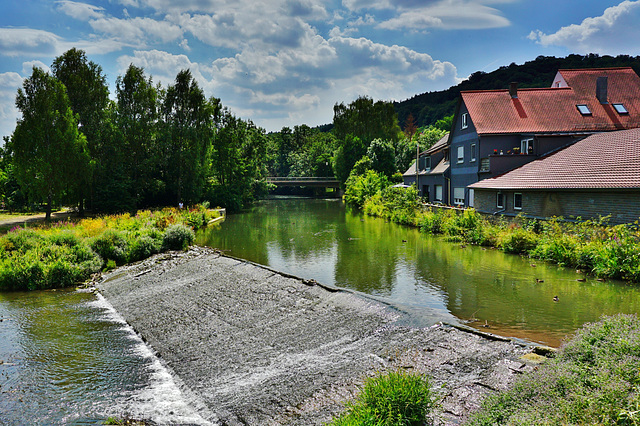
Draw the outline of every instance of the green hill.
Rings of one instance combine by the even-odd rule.
[[[472,90],[507,89],[511,82],[517,82],[521,88],[540,87],[549,87],[558,69],[596,68],[615,67],[632,67],[640,76],[640,56],[619,55],[615,57],[590,54],[585,56],[579,55],[570,55],[564,58],[541,56],[520,66],[513,63],[489,73],[479,71],[474,73],[466,80],[446,90],[420,94],[401,102],[393,102],[400,123],[404,124],[407,117],[411,112],[420,127],[433,124],[438,120],[453,113],[461,91]]]

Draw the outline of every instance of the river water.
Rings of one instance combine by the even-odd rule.
[[[197,237],[198,243],[224,250],[229,255],[272,267],[277,270],[330,285],[350,289],[382,299],[408,314],[406,319],[411,325],[428,326],[437,321],[462,322],[485,331],[555,346],[584,323],[596,321],[603,315],[640,312],[640,293],[638,287],[615,281],[601,282],[572,270],[491,249],[445,242],[442,238],[425,235],[413,228],[399,226],[346,208],[340,200],[315,200],[282,199],[264,201],[248,212],[231,215],[221,224],[201,231]]]
[[[68,290],[21,293],[0,293],[0,426],[65,425],[113,416],[153,419],[169,422],[203,424],[178,389],[171,376],[137,335],[101,296],[88,292]]]
[[[198,243],[221,249],[231,255],[329,285],[350,289],[391,304],[407,314],[404,319],[409,325],[428,326],[437,321],[462,322],[486,331],[557,346],[562,339],[586,322],[598,320],[601,315],[639,312],[640,294],[637,287],[620,282],[577,281],[582,275],[574,271],[489,249],[449,243],[440,238],[422,235],[415,229],[399,226],[346,209],[340,200],[284,200],[265,200],[248,212],[229,216],[222,224],[212,226],[197,234]],[[0,426],[78,424],[86,419],[125,416],[151,419],[161,423],[204,424],[178,389],[171,376],[142,341],[101,296],[90,292],[66,290],[22,293],[0,293]]]

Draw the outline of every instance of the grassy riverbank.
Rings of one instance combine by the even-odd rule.
[[[545,221],[524,218],[504,219],[483,216],[471,208],[462,212],[451,209],[437,208],[423,210],[419,204],[416,189],[394,188],[388,187],[378,191],[363,202],[362,207],[366,214],[385,218],[397,223],[419,227],[422,232],[442,236],[451,241],[495,247],[507,252],[553,262],[563,266],[575,268],[602,278],[622,279],[636,283],[640,282],[640,233],[637,226],[607,226],[606,218],[599,221],[565,222],[558,217]]]
[[[217,213],[201,205],[188,209],[167,208],[156,211],[140,211],[135,216],[125,214],[86,219],[75,222],[61,222],[29,228],[16,227],[0,237],[0,290],[30,290],[66,287],[81,283],[100,271],[144,259],[159,252],[185,248],[193,242],[194,230],[208,223]]]
[[[551,424],[576,425],[596,424],[603,425],[640,425],[640,322],[635,315],[619,315],[606,318],[597,323],[585,325],[560,351],[556,357],[548,361],[538,369],[522,377],[509,390],[489,397],[478,412],[469,420],[468,425],[477,426],[504,424],[516,425]]]

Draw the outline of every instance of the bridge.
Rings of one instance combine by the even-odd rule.
[[[299,187],[301,186],[308,187],[340,188],[339,187],[340,182],[333,177],[267,177],[266,179],[268,183],[276,185],[278,187],[292,186]]]

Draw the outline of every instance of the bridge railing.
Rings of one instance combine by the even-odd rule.
[[[293,181],[297,182],[301,181],[308,182],[338,182],[338,179],[331,177],[266,177],[267,182],[293,182]]]

